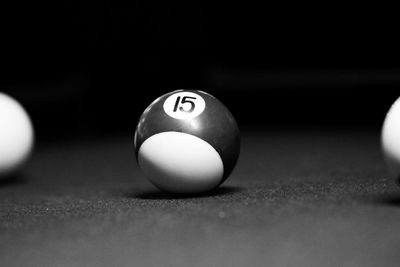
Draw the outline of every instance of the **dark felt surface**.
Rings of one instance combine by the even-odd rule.
[[[181,197],[160,193],[145,180],[135,164],[132,138],[118,137],[40,145],[23,175],[0,183],[0,266],[398,266],[400,261],[400,191],[394,181],[388,177],[381,158],[378,133],[366,131],[322,131],[317,129],[305,131],[248,131],[243,133],[241,155],[236,169],[220,190],[203,196]]]

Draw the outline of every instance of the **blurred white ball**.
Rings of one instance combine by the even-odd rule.
[[[34,130],[30,119],[24,108],[13,98],[5,94],[0,92],[0,178],[7,177],[17,172],[27,160],[32,152],[34,140]]]

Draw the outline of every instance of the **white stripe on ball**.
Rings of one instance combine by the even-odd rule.
[[[217,151],[207,142],[195,136],[189,134],[178,132],[164,132],[154,135],[145,140],[138,151],[138,161],[139,165],[145,174],[153,184],[163,190],[176,193],[194,193],[207,191],[214,188],[221,182],[224,171],[223,161]]]

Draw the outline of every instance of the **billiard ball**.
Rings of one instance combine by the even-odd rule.
[[[16,173],[26,161],[28,159],[33,147],[34,136],[32,123],[27,113],[21,105],[13,98],[3,93],[0,93],[0,178],[8,177]]]
[[[382,129],[381,136],[381,141],[384,158],[389,170],[393,176],[398,179],[400,178],[400,98],[398,98],[391,107],[388,112],[385,118]]]
[[[221,185],[231,173],[237,161],[240,150],[240,136],[237,124],[232,114],[221,102],[211,95],[202,91],[194,90],[178,90],[166,94],[158,98],[146,108],[139,120],[135,133],[134,142],[136,158],[139,165],[143,172],[154,185],[163,191],[186,194],[207,192]]]

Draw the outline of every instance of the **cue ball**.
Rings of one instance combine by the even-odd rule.
[[[5,94],[0,92],[0,178],[8,177],[16,173],[26,161],[28,159],[33,147],[33,129],[31,121],[27,113],[21,105],[16,100]]]
[[[381,138],[382,148],[384,156],[385,161],[391,173],[395,178],[400,179],[400,98],[398,98],[391,107],[388,112],[385,118],[382,129]]]
[[[148,106],[140,118],[135,133],[134,142],[136,158],[139,166],[150,182],[160,189],[167,192],[188,194],[205,192],[216,188],[225,181],[232,171],[237,161],[240,150],[240,138],[238,126],[230,111],[218,100],[209,94],[198,90],[178,90],[166,94],[158,98]]]

